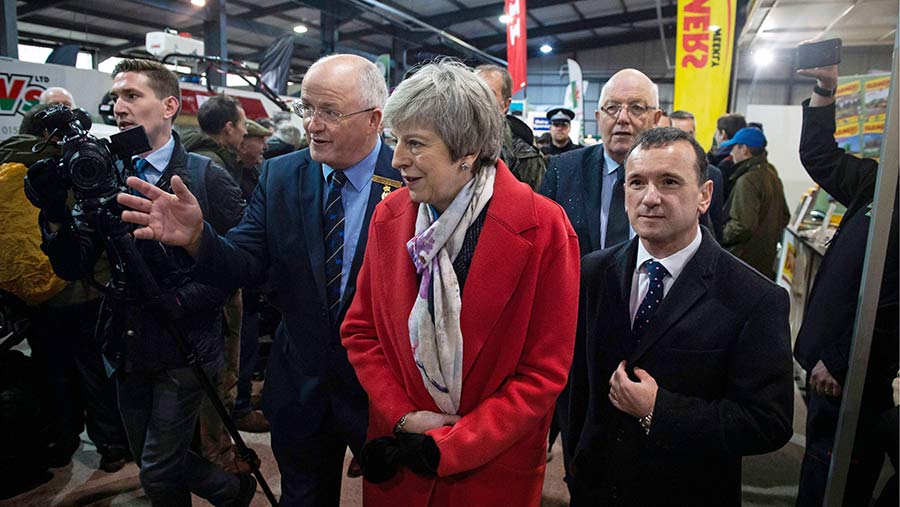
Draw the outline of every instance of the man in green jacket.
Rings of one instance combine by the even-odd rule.
[[[245,113],[237,99],[224,95],[217,95],[207,99],[198,110],[197,119],[202,132],[185,132],[181,139],[186,151],[210,158],[213,162],[226,170],[238,182],[242,172],[238,151],[247,132],[247,121]],[[218,382],[219,395],[229,412],[233,409],[236,397],[240,355],[240,340],[242,320],[242,297],[240,289],[229,298],[224,307],[223,329],[225,366]],[[204,399],[199,413],[200,439],[199,447],[201,455],[232,473],[249,473],[249,466],[236,458],[233,444],[222,423],[208,399]]]
[[[775,280],[774,265],[777,245],[790,218],[790,212],[785,200],[783,186],[775,167],[767,161],[765,148],[767,142],[762,130],[750,127],[739,130],[735,136],[719,146],[733,146],[731,151],[735,164],[729,179],[732,188],[725,205],[726,222],[723,231],[722,245],[730,252],[769,278]]]
[[[182,142],[187,151],[208,157],[216,164],[224,168],[236,178],[240,168],[237,154],[243,139],[247,132],[247,128],[245,112],[237,99],[223,95],[217,95],[207,99],[198,109],[197,119],[202,132],[191,131],[182,134]]]

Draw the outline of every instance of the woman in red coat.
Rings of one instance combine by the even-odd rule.
[[[546,456],[546,437],[555,401],[565,384],[573,352],[579,281],[579,250],[576,236],[561,207],[518,182],[499,158],[505,124],[492,91],[463,64],[447,60],[425,66],[399,86],[385,106],[384,119],[398,141],[392,164],[401,171],[407,187],[390,194],[375,210],[356,294],[342,326],[343,345],[370,400],[368,445],[362,454],[366,506],[540,506]]]

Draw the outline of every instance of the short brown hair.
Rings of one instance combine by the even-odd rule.
[[[718,118],[717,123],[717,129],[725,131],[728,140],[734,137],[738,130],[747,127],[747,122],[743,115],[736,113],[726,114]]]
[[[149,85],[158,99],[162,100],[170,96],[174,97],[178,100],[179,104],[178,110],[172,119],[173,123],[181,107],[181,94],[179,80],[176,74],[167,68],[161,62],[143,59],[126,59],[119,62],[115,67],[112,73],[113,77],[124,72],[134,72],[143,74],[148,77]]]
[[[694,166],[698,180],[698,185],[701,185],[709,179],[708,174],[708,165],[705,151],[692,135],[677,128],[671,127],[658,127],[643,131],[638,137],[634,145],[629,151],[626,157],[626,161],[635,150],[639,149],[644,150],[662,148],[668,147],[677,142],[684,142],[690,145],[695,155],[695,162]]]
[[[204,133],[210,135],[217,135],[224,129],[229,121],[236,125],[239,119],[239,109],[242,109],[240,102],[235,98],[220,94],[209,98],[198,108],[197,118],[199,126]]]

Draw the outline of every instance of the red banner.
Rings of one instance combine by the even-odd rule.
[[[182,104],[181,113],[188,115],[196,115],[201,105],[207,98],[215,95],[214,93],[206,91],[199,91],[191,89],[182,89]],[[240,103],[245,112],[247,118],[261,118],[269,116],[261,100],[256,98],[231,95],[231,97],[236,98]]]
[[[505,10],[510,19],[507,25],[507,52],[508,70],[512,78],[512,94],[526,86],[527,74],[527,59],[526,12],[525,0],[505,0]]]

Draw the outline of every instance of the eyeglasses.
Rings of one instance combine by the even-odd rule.
[[[299,101],[295,101],[292,105],[293,112],[304,119],[309,119],[316,117],[323,123],[334,125],[347,118],[356,115],[373,111],[377,108],[373,107],[347,114],[341,114],[340,112],[325,108],[316,108],[312,106],[304,104]]]
[[[633,103],[628,105],[620,104],[609,104],[600,108],[604,113],[614,118],[618,116],[622,110],[625,110],[630,117],[637,118],[642,117],[650,111],[656,109],[656,108],[639,103]]]

